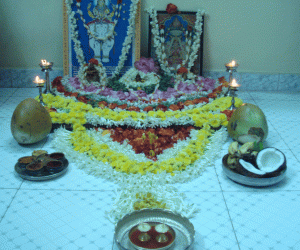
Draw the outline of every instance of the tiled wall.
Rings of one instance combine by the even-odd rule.
[[[269,90],[274,91],[281,90],[300,91],[300,74],[266,74],[244,73],[236,73],[234,76],[241,85],[240,90]],[[0,88],[6,88],[10,87],[15,88],[22,88],[26,87],[31,88],[35,87],[33,80],[37,75],[41,78],[45,79],[45,73],[40,70],[16,69],[0,69]],[[224,71],[225,72],[214,72],[204,72],[204,77],[211,77],[215,79],[224,76],[228,79],[228,73]],[[53,70],[49,73],[50,77],[51,82],[55,77],[64,75],[62,70]]]
[[[240,90],[255,90],[259,91],[266,90],[275,91],[279,90],[300,91],[300,74],[269,74],[247,73],[235,73],[233,78],[236,78],[238,83],[241,84]],[[229,73],[225,72],[204,72],[204,77],[212,77],[214,80],[224,75],[228,81]]]
[[[39,69],[35,70],[36,69],[1,69],[0,67],[0,88],[33,88],[36,86],[33,82],[36,76],[38,76],[43,79],[45,79],[45,72],[43,72]],[[58,76],[62,76],[63,75],[63,71],[61,70],[57,70],[53,69],[53,70],[49,72],[49,77],[52,82],[54,78]]]

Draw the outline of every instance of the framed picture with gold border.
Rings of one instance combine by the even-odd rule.
[[[196,21],[196,16],[197,12],[181,12],[174,14],[170,14],[166,11],[157,11],[157,16],[158,26],[164,28],[164,33],[165,43],[161,46],[165,46],[166,58],[170,67],[174,67],[176,69],[179,64],[181,64],[186,55],[185,48],[185,33],[188,29],[192,29],[195,25]],[[194,65],[192,68],[193,73],[199,75],[203,76],[203,52],[204,16],[202,16],[202,33],[200,37],[200,47],[197,53],[198,56],[194,63]],[[152,58],[157,62],[154,44],[153,39],[151,22],[151,18],[149,16],[149,33],[148,56]],[[183,65],[186,67],[188,65]]]
[[[72,0],[67,1],[72,3],[71,8],[75,15],[77,25],[76,29],[83,53],[85,64],[92,58],[96,59],[105,66],[107,75],[111,76],[118,65],[120,57],[122,54],[123,44],[127,36],[127,30],[129,26],[130,8],[133,0],[92,0],[88,1]],[[69,17],[65,0],[63,0],[63,63],[64,75],[76,76],[79,70],[80,64],[78,61],[74,44],[71,34],[71,29],[70,25],[71,21]],[[139,60],[140,56],[140,41],[141,19],[141,6],[140,1],[138,3],[134,29],[135,33],[133,37],[131,47],[127,55],[121,74],[125,72],[134,65],[135,61]],[[75,4],[79,1],[81,4]],[[108,34],[110,34],[108,39]]]

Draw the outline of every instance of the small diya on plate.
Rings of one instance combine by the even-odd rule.
[[[163,223],[155,222],[144,222],[132,228],[129,233],[129,237],[132,247],[138,250],[149,250],[147,249],[165,250],[171,248],[175,241],[175,231],[169,226]]]

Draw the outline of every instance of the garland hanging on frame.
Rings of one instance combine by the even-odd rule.
[[[110,22],[112,27],[109,31],[105,36],[101,38],[96,35],[88,26],[82,12],[81,7],[81,0],[65,0],[66,10],[69,18],[70,34],[71,39],[74,44],[74,49],[78,63],[80,68],[86,64],[86,60],[84,54],[81,42],[79,38],[80,36],[78,29],[78,18],[82,21],[83,25],[87,31],[88,34],[94,39],[101,42],[109,40],[115,35],[114,27],[118,24],[118,20],[120,19],[122,7],[122,0],[118,0],[117,4],[113,5],[113,11],[107,18],[106,22]],[[127,29],[126,36],[122,45],[121,54],[119,58],[118,63],[111,77],[113,78],[119,75],[124,66],[126,60],[127,60],[129,51],[132,46],[131,45],[135,35],[135,23],[139,0],[132,0],[129,11],[129,18],[128,22],[129,24]],[[107,1],[101,1],[93,0],[97,3],[99,8],[104,8],[102,12],[107,14],[107,10],[105,10],[105,5]],[[81,81],[84,81],[84,74],[81,69],[81,74],[78,76]],[[99,19],[99,13],[89,11],[88,14],[94,16],[98,14]],[[97,69],[103,68],[106,70],[105,66],[100,62]],[[76,1],[76,10],[72,10],[72,6]],[[102,74],[102,71],[99,71],[99,74]],[[90,9],[90,5],[88,5],[88,9]],[[107,82],[107,79],[103,80]],[[79,15],[79,18],[76,16]]]

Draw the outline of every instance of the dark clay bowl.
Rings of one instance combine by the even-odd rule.
[[[52,160],[54,161],[49,161],[46,166],[46,170],[50,173],[56,173],[62,170],[63,168],[63,164],[62,162],[57,160]]]
[[[32,156],[24,156],[26,157],[22,157],[18,159],[19,166],[22,168],[25,168],[26,166],[34,161],[34,157]]]
[[[26,166],[26,168],[25,172],[30,175],[34,176],[39,175],[43,172],[43,165],[41,161],[35,161],[31,163]]]
[[[65,155],[64,154],[59,152],[54,152],[56,153],[52,153],[48,156],[51,158],[58,160],[64,160],[65,159]]]

